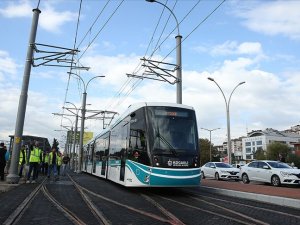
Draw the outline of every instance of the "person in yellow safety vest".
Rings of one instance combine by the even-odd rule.
[[[22,145],[20,152],[19,161],[19,175],[21,178],[23,174],[23,170],[27,162],[27,160],[26,155],[27,157],[25,145]]]
[[[29,162],[29,171],[27,177],[27,183],[30,183],[30,180],[31,174],[33,170],[32,182],[31,180],[32,183],[36,183],[36,181],[38,174],[39,164],[41,163],[42,159],[42,150],[37,146],[39,146],[39,142],[37,141],[35,141],[33,146],[30,146],[29,155],[30,153]]]
[[[60,152],[58,152],[57,157],[57,165],[58,177],[60,174],[60,170],[62,163],[62,156]]]
[[[43,164],[42,173],[45,175],[49,174],[48,173],[49,161],[48,163],[49,159],[49,153],[47,150],[45,153],[44,151],[43,158]]]
[[[48,178],[50,178],[51,173],[53,170],[54,182],[57,178],[57,154],[56,149],[57,148],[53,147],[51,152],[49,153],[48,164],[49,165],[48,170]]]

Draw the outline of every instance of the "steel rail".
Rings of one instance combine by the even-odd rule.
[[[37,195],[46,179],[44,179],[41,184],[38,185],[25,199],[15,210],[4,222],[3,225],[9,225],[16,224],[21,218],[24,213],[28,208],[30,204],[36,196]]]
[[[73,180],[69,174],[68,175],[69,179],[70,179],[77,190],[80,194],[82,198],[91,210],[91,211],[97,219],[98,220],[104,224],[104,225],[108,225],[112,224],[111,221],[108,220],[103,213],[99,210],[98,209],[88,196],[86,195],[77,183]]]

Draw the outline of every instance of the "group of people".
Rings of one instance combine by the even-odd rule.
[[[26,183],[36,183],[39,173],[41,173],[49,178],[53,175],[54,180],[58,180],[60,175],[65,176],[67,167],[69,163],[70,159],[67,155],[62,155],[55,146],[50,152],[43,152],[39,147],[38,141],[36,141],[30,146],[28,150],[24,144],[20,149],[19,164],[19,176],[23,178],[23,173],[27,179]],[[0,176],[1,180],[4,180],[4,169],[6,164],[7,158],[7,151],[4,146],[4,143],[0,143]],[[28,171],[24,172],[26,165],[29,165]]]

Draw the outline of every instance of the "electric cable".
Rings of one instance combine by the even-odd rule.
[[[104,24],[92,40],[88,45],[84,51],[83,52],[78,59],[79,60],[80,60],[92,44],[96,39],[101,32],[111,19],[117,11],[124,1],[125,0],[122,0],[115,10],[114,11],[106,21]]]
[[[227,0],[223,0],[220,4],[205,17],[192,31],[183,39],[181,43],[187,39],[195,30],[199,28],[200,24],[201,26],[214,12]],[[200,2],[202,0],[199,0],[191,9],[186,15],[179,23],[178,25],[183,22],[186,18],[194,9]],[[135,89],[136,89],[138,85],[133,85],[131,91],[128,91],[123,99],[123,102],[127,96],[128,97]],[[162,44],[163,44],[176,28],[177,26],[172,30],[172,31],[164,40],[154,51],[153,53],[159,49]],[[177,47],[177,46],[171,50],[163,59],[161,62],[169,56]],[[137,82],[134,84],[138,84],[141,83],[142,80],[138,80],[141,82]],[[122,103],[119,100],[118,105]]]
[[[82,44],[84,40],[92,29],[95,24],[98,20],[100,16],[101,16],[105,9],[108,5],[110,2],[110,0],[108,0],[98,15],[90,27],[87,31],[83,38],[82,39],[79,43],[77,47],[78,48],[79,48],[81,44]]]

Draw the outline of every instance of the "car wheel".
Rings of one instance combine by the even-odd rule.
[[[244,184],[248,184],[250,181],[247,174],[244,173],[242,176],[242,180]]]
[[[271,178],[271,184],[274,186],[280,186],[281,184],[280,179],[277,175],[273,175]]]
[[[203,171],[201,171],[201,178],[204,179],[205,179],[205,176]]]
[[[220,178],[218,173],[219,172],[215,173],[215,178],[216,180],[220,180]]]

